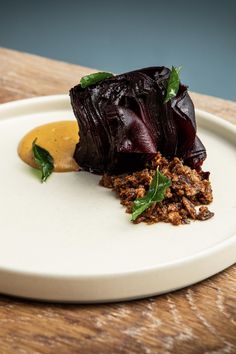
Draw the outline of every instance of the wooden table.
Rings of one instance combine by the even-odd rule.
[[[236,267],[232,266],[225,271],[201,283],[170,294],[142,300],[123,303],[96,305],[70,305],[48,304],[21,300],[0,295],[0,354],[29,354],[44,353],[67,354],[82,353],[107,354],[105,353],[124,354],[139,353],[143,354],[170,353],[200,353],[211,354],[236,353]],[[91,69],[0,48],[0,103],[23,98],[41,95],[48,95],[68,92],[69,88],[78,83],[80,77],[92,71]],[[236,103],[208,96],[192,93],[192,97],[196,107],[216,114],[236,123]]]

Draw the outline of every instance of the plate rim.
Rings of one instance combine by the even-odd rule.
[[[67,104],[70,103],[70,99],[69,94],[56,94],[54,95],[47,95],[37,96],[21,99],[11,101],[2,103],[0,103],[0,115],[4,113],[4,111],[13,110],[21,108],[23,109],[25,108],[27,109],[29,105],[32,105],[54,103],[52,104],[62,103],[66,104],[65,109],[72,106]],[[235,124],[216,114],[211,113],[201,109],[195,108],[194,107],[196,116],[199,114],[205,116],[213,122],[230,129],[236,133],[236,124]],[[0,116],[0,122],[5,119]],[[9,120],[9,117],[5,118]],[[217,118],[217,121],[214,119]]]
[[[119,276],[136,274],[142,272],[144,273],[150,271],[160,270],[167,269],[171,270],[173,268],[178,267],[182,265],[190,265],[194,262],[208,256],[212,256],[216,255],[219,251],[224,250],[230,248],[234,246],[236,251],[236,233],[221,242],[219,242],[213,246],[193,254],[189,256],[183,257],[173,261],[167,262],[162,263],[156,266],[146,267],[140,268],[137,270],[131,270],[119,272],[104,273],[94,275],[89,273],[85,275],[80,273],[71,275],[57,273],[53,273],[47,272],[48,273],[41,272],[41,273],[33,271],[28,270],[20,271],[13,267],[8,267],[0,266],[0,271],[2,270],[13,273],[22,274],[26,274],[32,276],[40,277],[57,278],[93,278],[105,278],[113,276]],[[236,261],[236,255],[235,257],[235,263]]]

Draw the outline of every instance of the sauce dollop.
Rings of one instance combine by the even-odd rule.
[[[79,167],[73,158],[75,147],[79,140],[78,131],[79,131],[77,122],[73,121],[58,121],[39,126],[35,128],[29,132],[23,137],[18,146],[18,154],[23,161],[34,168],[38,168],[34,160],[32,152],[32,145],[33,141],[37,138],[36,144],[47,150],[50,153],[54,160],[54,172],[61,172],[78,171]]]

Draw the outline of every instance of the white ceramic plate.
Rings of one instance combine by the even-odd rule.
[[[199,134],[207,148],[208,158],[204,165],[204,170],[210,170],[215,200],[209,208],[215,212],[215,217],[205,222],[195,221],[188,225],[176,227],[168,224],[161,223],[150,226],[143,224],[133,225],[118,200],[111,191],[98,185],[99,177],[85,172],[75,173],[53,174],[45,184],[41,184],[30,167],[23,163],[17,156],[17,145],[24,134],[33,128],[44,123],[57,120],[74,119],[68,97],[64,95],[59,95],[12,102],[0,105],[0,156],[1,162],[0,185],[0,292],[7,294],[44,300],[84,302],[97,302],[130,299],[168,292],[200,281],[224,269],[236,261],[236,190],[235,186],[236,164],[236,127],[229,123],[208,113],[197,111]]]

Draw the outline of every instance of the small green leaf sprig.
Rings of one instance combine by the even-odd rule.
[[[90,74],[85,76],[81,78],[80,83],[81,87],[84,88],[88,87],[89,86],[97,83],[105,79],[110,78],[114,76],[112,73],[104,72],[98,72],[96,73]]]
[[[172,66],[172,67],[168,81],[167,85],[166,94],[164,100],[164,104],[168,102],[170,100],[177,95],[179,88],[180,82],[179,73],[182,67],[176,67]]]
[[[54,160],[53,158],[47,150],[36,144],[37,138],[33,141],[32,145],[32,149],[33,157],[36,163],[40,169],[41,171],[41,183],[46,182],[47,179],[51,174],[54,168]]]
[[[164,199],[167,188],[171,186],[171,180],[169,179],[160,172],[158,168],[157,169],[154,176],[152,180],[148,191],[144,197],[134,200],[134,204],[132,212],[132,216],[131,221],[135,221],[139,215],[140,215],[154,203],[156,203],[160,202]]]

